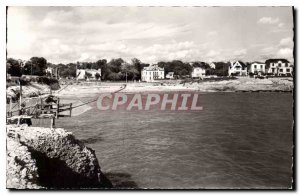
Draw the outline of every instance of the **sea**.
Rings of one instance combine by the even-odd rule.
[[[217,92],[215,93],[198,93],[204,110],[189,112],[151,110],[147,111],[139,111],[113,110],[101,111],[95,107],[88,109],[79,115],[71,117],[59,118],[56,122],[56,126],[70,131],[87,146],[95,150],[101,169],[117,188],[166,189],[287,189],[292,187],[293,177],[293,148],[294,144],[293,129],[294,124],[293,113],[293,93],[272,93],[268,92],[254,93],[245,93]],[[67,101],[77,101],[77,97],[72,97]],[[85,97],[87,101],[95,97]]]

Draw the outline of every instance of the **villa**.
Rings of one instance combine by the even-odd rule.
[[[266,67],[266,73],[274,75],[283,76],[291,76],[293,71],[293,67],[288,60],[284,59],[269,59],[265,61]]]
[[[201,78],[205,77],[206,73],[206,69],[203,67],[194,67],[193,70],[192,74],[192,78]]]
[[[174,79],[174,72],[168,72],[166,76],[167,79]]]
[[[228,69],[228,75],[231,76],[247,76],[248,72],[247,74],[247,69],[246,65],[242,62],[241,61],[237,61],[235,62],[230,62],[230,65]]]
[[[77,69],[76,72],[76,80],[98,80],[97,76],[95,75],[98,73],[100,77],[101,75],[101,69],[95,70],[97,69]]]
[[[251,73],[260,75],[265,73],[265,63],[259,62],[253,62],[252,64],[251,62],[249,69],[249,73]]]
[[[163,79],[165,78],[164,73],[165,75],[164,68],[162,68],[155,64],[156,65],[151,65],[147,67],[144,67],[144,68],[141,73],[141,77],[142,81],[149,82],[155,82],[153,81]]]

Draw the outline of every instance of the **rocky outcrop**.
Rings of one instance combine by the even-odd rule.
[[[7,175],[7,187],[20,189],[25,188],[53,188],[57,189],[68,188],[76,189],[81,188],[111,188],[112,184],[101,171],[99,164],[94,151],[91,149],[85,146],[74,137],[71,133],[59,128],[55,129],[36,127],[31,127],[23,126],[19,127],[8,125],[7,128],[8,140],[9,140],[16,145],[8,144],[7,152],[9,163],[7,163],[8,168]],[[21,175],[22,176],[19,181],[15,180]],[[20,163],[16,162],[16,159],[22,159],[17,161]],[[21,171],[25,169],[26,167],[26,171]]]
[[[19,142],[14,139],[8,137],[7,140],[7,167],[6,171],[7,177],[7,188],[28,189],[33,189],[40,188],[42,187],[37,184],[38,182],[38,173],[37,169],[36,162],[31,156],[31,154],[26,146],[21,145]]]

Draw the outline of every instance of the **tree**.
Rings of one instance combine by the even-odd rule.
[[[121,79],[122,74],[118,73],[110,72],[107,76],[107,78],[108,80],[117,81]]]
[[[191,65],[187,63],[183,63],[182,61],[178,60],[174,60],[170,62],[158,62],[158,66],[164,68],[165,72],[165,74],[169,72],[174,72],[174,75],[178,75],[179,77],[183,77],[187,75],[190,75],[192,71],[192,67]]]
[[[8,58],[7,61],[6,65],[7,71],[7,73],[11,75],[12,76],[20,76],[22,75],[21,70],[21,65],[19,61],[15,59],[11,58]]]
[[[119,73],[121,70],[122,63],[124,63],[124,60],[121,58],[117,58],[119,59],[112,59],[108,64],[108,69],[110,69],[110,71],[115,73]]]
[[[101,75],[103,80],[105,80],[107,76],[108,73],[107,68],[107,60],[105,59],[101,59],[100,61],[99,59],[96,63],[97,67],[97,69],[101,69]]]
[[[228,71],[230,64],[229,62],[215,62],[216,67],[213,73],[214,74],[218,76],[228,76]]]
[[[99,80],[100,78],[100,74],[97,72],[95,75],[96,80]]]
[[[92,76],[92,74],[88,72],[85,72],[85,78],[88,79],[86,78],[91,78]]]
[[[131,61],[132,65],[134,66],[137,71],[138,72],[136,76],[138,78],[136,79],[141,79],[141,72],[143,68],[143,66],[140,60],[136,58],[133,58]]]
[[[45,75],[46,71],[45,71],[47,67],[47,60],[45,58],[41,57],[33,57],[28,61],[26,62],[24,67],[23,70],[24,74],[36,75],[41,76]]]
[[[109,80],[120,80],[122,78],[122,74],[121,72],[122,68],[121,67],[123,62],[124,64],[124,60],[120,58],[116,59],[113,59],[108,63],[104,72],[106,74],[106,78]]]
[[[137,76],[139,73],[135,66],[131,64],[129,64],[125,62],[122,65],[121,70],[122,74],[122,78],[125,80],[127,76],[127,80],[133,80],[137,78]]]

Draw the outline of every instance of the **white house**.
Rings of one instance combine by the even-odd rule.
[[[280,76],[285,75],[292,75],[293,71],[293,67],[288,60],[284,59],[269,59],[265,61],[266,67],[266,73],[267,73]]]
[[[156,80],[163,79],[165,78],[164,73],[165,75],[164,70],[164,68],[162,68],[157,65],[149,65],[151,66],[145,67],[144,68],[141,73],[141,77],[142,81],[151,82],[155,81]]]
[[[97,80],[96,74],[98,73],[101,77],[101,69],[95,70],[97,69],[77,69],[76,72],[76,77],[77,75],[76,79],[79,80],[87,80],[85,79],[92,80]],[[90,75],[89,77],[87,76]]]
[[[210,68],[215,69],[216,67],[215,62],[214,64],[213,62],[209,64]]]
[[[233,75],[240,76],[246,76],[247,74],[247,69],[246,65],[242,62],[241,61],[238,61],[234,62],[230,62],[230,65],[228,69],[228,74],[229,76]]]
[[[252,64],[251,62],[249,69],[249,73],[258,74],[266,73],[265,72],[265,63],[259,62],[253,62]]]
[[[52,67],[47,67],[46,71],[45,69],[46,73],[52,74],[50,75],[54,74],[54,71]]]
[[[206,72],[205,68],[201,67],[193,67],[192,76],[192,78],[201,78],[205,77],[206,73]]]
[[[174,72],[168,72],[166,76],[167,79],[174,79]]]

